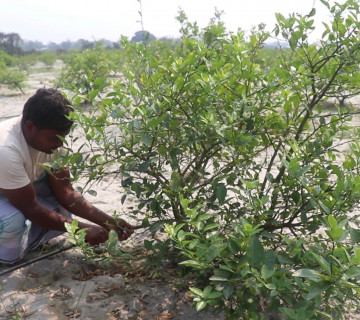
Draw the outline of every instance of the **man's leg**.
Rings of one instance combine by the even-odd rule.
[[[0,263],[13,263],[19,260],[28,252],[34,249],[40,244],[45,242],[62,234],[62,231],[47,230],[27,220],[21,212],[9,203],[6,197],[0,197]],[[67,211],[61,207],[53,196],[45,178],[43,177],[35,182],[34,186],[38,197],[38,201],[45,206],[60,213],[70,217],[72,215]]]
[[[26,249],[28,245],[27,241],[30,227],[26,222],[26,220],[22,213],[8,202],[7,198],[3,197],[0,197],[0,262],[7,263],[11,263],[15,262],[21,258],[27,251]]]

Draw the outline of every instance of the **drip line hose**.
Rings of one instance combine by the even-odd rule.
[[[12,267],[0,272],[0,276],[2,276],[11,272],[22,268],[42,260],[58,254],[65,251],[66,251],[78,246],[75,244],[71,244],[71,245],[64,247],[49,253],[36,258],[30,260]],[[143,226],[136,226],[135,225],[134,230],[144,228]],[[119,236],[122,234],[122,230],[120,229],[116,232]]]
[[[34,263],[52,256],[68,250],[77,246],[74,244],[73,244],[65,247],[64,247],[52,252],[41,256],[30,260],[15,266],[9,268],[1,272],[0,271],[0,276],[4,275],[11,272],[22,268],[26,266],[30,265]]]

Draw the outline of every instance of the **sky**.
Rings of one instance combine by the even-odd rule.
[[[196,21],[201,28],[206,27],[210,19],[214,16],[215,8],[224,12],[222,20],[229,31],[235,32],[240,28],[247,31],[260,23],[265,23],[268,30],[272,30],[276,22],[275,15],[276,11],[286,16],[292,13],[308,14],[314,5],[317,10],[316,20],[320,22],[328,19],[329,14],[320,0],[140,0],[89,0],[63,0],[59,1],[43,0],[0,0],[0,32],[7,33],[16,32],[24,40],[40,41],[45,44],[51,42],[59,43],[66,40],[74,41],[81,39],[92,41],[104,38],[113,41],[118,41],[122,35],[131,38],[137,31],[141,30],[140,15],[140,2],[142,6],[142,20],[144,28],[157,38],[179,36],[180,25],[176,18],[179,8],[183,10],[191,22]],[[321,35],[320,30],[315,36]]]

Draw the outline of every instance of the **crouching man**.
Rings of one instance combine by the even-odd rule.
[[[95,207],[80,194],[73,189],[68,168],[57,169],[49,173],[40,164],[54,160],[54,151],[60,149],[64,143],[60,137],[66,137],[70,131],[72,123],[67,117],[71,110],[69,101],[58,91],[54,89],[39,89],[24,105],[22,116],[0,122],[0,263],[14,263],[23,257],[28,251],[32,250],[42,243],[66,231],[64,222],[72,223],[71,214],[84,218],[91,223],[79,223],[79,228],[87,228],[86,239],[91,245],[96,245],[107,240],[109,231],[117,228],[115,219]],[[123,230],[120,240],[126,240],[133,232],[133,227],[120,218],[119,225]]]

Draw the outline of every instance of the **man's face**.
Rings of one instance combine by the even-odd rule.
[[[25,125],[24,135],[27,142],[31,147],[35,149],[43,152],[48,154],[52,154],[55,150],[63,146],[63,141],[58,136],[65,138],[69,133],[71,129],[64,131],[60,131],[53,129],[40,129],[36,128],[36,126],[32,124]]]

